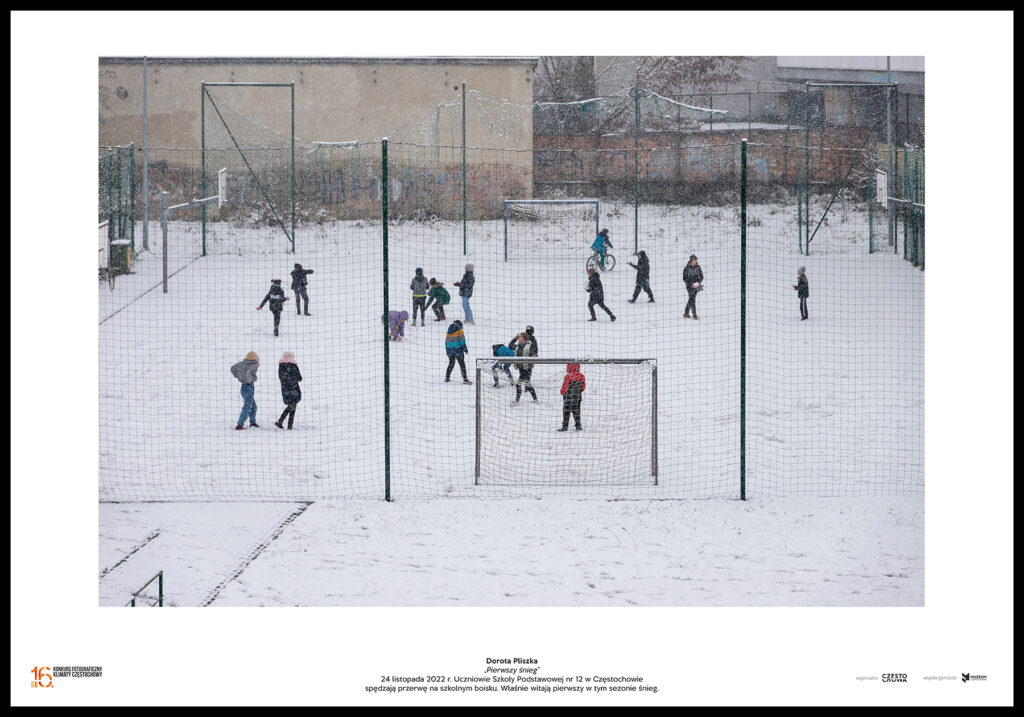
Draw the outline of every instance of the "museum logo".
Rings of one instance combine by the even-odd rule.
[[[961,673],[962,681],[966,683],[970,681],[983,681],[987,680],[987,676],[983,675],[966,673]]]

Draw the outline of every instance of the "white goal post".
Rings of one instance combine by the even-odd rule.
[[[509,254],[509,222],[520,218],[531,221],[555,221],[559,210],[571,212],[583,208],[588,219],[591,211],[594,223],[594,237],[600,230],[600,201],[596,199],[573,199],[555,200],[525,199],[523,200],[505,200],[503,212],[504,230],[504,261],[508,262]]]
[[[476,359],[475,485],[560,487],[574,493],[594,495],[594,489],[611,488],[619,495],[633,487],[658,485],[658,398],[657,359],[494,357]],[[561,388],[569,364],[578,364],[586,382],[580,409],[572,418],[582,417],[582,430],[574,431],[564,410]],[[520,401],[513,401],[516,384],[522,389]],[[524,364],[531,367],[525,376],[518,368]],[[528,391],[527,380],[536,393],[536,401]],[[571,429],[561,432],[558,425]]]

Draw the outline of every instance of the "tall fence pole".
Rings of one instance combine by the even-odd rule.
[[[462,169],[463,175],[462,190],[463,188],[462,196],[463,208],[462,206],[463,250],[464,257],[467,253],[467,182],[468,178],[467,167],[466,122],[466,85],[464,81],[461,83],[462,93],[462,112],[461,125],[462,147]]]
[[[206,197],[206,174],[205,170],[206,158],[205,125],[205,101],[206,97],[205,82],[201,82],[201,196]],[[206,257],[206,208],[205,205],[201,208],[202,216],[202,250],[201,255]]]
[[[149,201],[148,162],[148,131],[147,58],[143,57],[143,64],[143,150],[142,173],[142,217],[143,249],[149,251],[148,228],[148,205]]]
[[[295,235],[296,221],[295,184],[295,86],[294,81],[290,83],[291,105],[291,208],[291,249],[293,254],[295,253],[296,233]]]
[[[745,396],[746,320],[746,231],[747,185],[747,138],[741,141],[741,198],[740,235],[740,387],[739,391],[740,405],[740,500],[746,500],[745,449]]]
[[[638,174],[639,134],[640,117],[639,106],[639,86],[635,84],[634,89],[635,121],[634,142],[634,253],[638,252],[638,209],[639,203]]]
[[[389,211],[388,182],[388,140],[384,137],[382,144],[382,227],[383,293],[384,319],[389,323],[389,280],[388,257],[388,215]],[[391,501],[390,471],[390,395],[389,340],[384,341],[384,459],[385,501]]]
[[[135,204],[135,189],[134,178],[135,156],[135,147],[134,142],[130,142],[128,151],[129,157],[129,190],[127,202],[129,223],[128,227],[131,243],[131,249],[134,255],[135,249],[135,216],[134,212]]]
[[[107,204],[108,214],[107,237],[107,263],[109,268],[112,263],[112,244],[115,238],[115,216],[113,190],[113,150],[107,152]]]
[[[805,82],[805,161],[804,184],[804,220],[805,224],[803,232],[805,253],[809,254],[809,240],[810,230],[809,225],[810,215],[809,206],[810,184],[811,180],[810,175],[810,159],[809,155],[810,143],[810,96],[809,92],[810,84]]]
[[[895,176],[893,170],[892,118],[891,114],[893,94],[891,85],[886,88],[886,136],[887,150],[886,163],[887,179],[888,183],[894,187]],[[888,228],[888,240],[895,246],[894,226],[890,220]]]
[[[161,218],[162,240],[163,283],[163,293],[168,293],[168,191],[161,191]]]

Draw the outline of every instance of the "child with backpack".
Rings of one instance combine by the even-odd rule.
[[[270,310],[273,315],[273,328],[275,337],[279,335],[279,331],[280,319],[283,308],[284,302],[289,300],[281,286],[281,279],[273,279],[271,287],[267,294],[256,310],[262,310],[263,306],[269,302],[269,306]]]
[[[492,365],[491,370],[494,381],[493,387],[497,389],[500,385],[499,380],[499,371],[503,372],[507,377],[510,385],[514,385],[514,380],[510,370],[510,363],[503,363],[499,361]],[[496,357],[511,357],[515,355],[514,350],[508,346],[502,343],[492,344],[492,354]]]

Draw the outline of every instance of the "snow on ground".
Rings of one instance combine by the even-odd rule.
[[[620,266],[603,275],[607,303],[620,320],[587,323],[584,262],[589,239],[534,230],[529,241],[513,239],[507,264],[501,222],[469,222],[469,254],[462,254],[460,221],[397,222],[389,229],[390,308],[410,309],[408,284],[416,265],[444,281],[452,296],[445,321],[407,329],[405,342],[389,344],[391,412],[391,504],[384,498],[380,225],[358,220],[303,228],[295,255],[282,252],[283,237],[211,227],[208,256],[200,258],[196,222],[171,222],[169,294],[161,293],[159,252],[144,253],[112,291],[100,284],[100,501],[180,501],[184,504],[101,503],[101,572],[132,555],[100,580],[102,604],[125,604],[127,588],[181,558],[203,576],[175,576],[182,604],[438,604],[411,601],[402,584],[378,570],[382,562],[423,583],[416,599],[488,604],[596,604],[591,599],[654,604],[920,604],[923,599],[923,274],[893,254],[867,254],[864,215],[841,209],[809,257],[797,254],[794,240],[773,228],[793,207],[753,207],[748,250],[746,503],[739,502],[739,275],[737,216],[731,208],[644,207],[640,245],[651,255],[655,304],[624,302],[632,292],[632,211],[605,207]],[[606,442],[622,447],[614,458],[631,467],[649,453],[646,404],[603,389],[598,370],[584,402],[584,432],[558,433],[560,368],[535,370],[540,402],[511,407],[512,388],[480,387],[496,424],[489,424],[481,485],[474,485],[475,387],[445,382],[444,329],[463,313],[454,283],[468,260],[476,265],[475,324],[465,326],[471,375],[477,360],[531,323],[546,357],[658,358],[658,484],[641,471],[598,485],[555,486],[560,475],[588,475]],[[273,337],[269,312],[255,310],[274,277],[286,280],[295,261],[310,269],[311,317],[297,317],[291,302],[285,306],[280,337]],[[232,430],[242,401],[228,369],[251,349],[262,357],[256,392],[261,429]],[[273,428],[281,403],[275,364],[285,348],[294,351],[304,378],[294,432]],[[698,253],[705,275],[699,323],[680,319],[687,296],[679,278],[690,252]],[[801,323],[791,286],[797,265],[808,266],[811,321]],[[178,534],[174,514],[210,514],[209,529]],[[717,571],[746,583],[738,598],[708,586]],[[287,589],[273,578],[282,559],[294,567]],[[603,571],[615,587],[582,589]],[[905,549],[882,554],[895,528]],[[522,590],[509,590],[499,576],[519,574]],[[563,565],[565,546],[577,546],[578,564]],[[792,586],[811,565],[806,593]],[[694,582],[692,590],[676,591],[675,579]],[[219,545],[220,557],[192,554]],[[467,578],[492,566],[497,576]],[[631,575],[647,587],[622,587]],[[138,520],[122,520],[130,505]]]
[[[159,568],[164,570],[166,601],[175,606],[612,606],[920,606],[924,604],[924,502],[921,496],[878,498],[781,498],[748,500],[597,501],[556,499],[369,501],[322,500],[312,504],[270,541],[270,536],[302,506],[269,503],[107,504],[100,505],[101,551],[100,605],[120,605]],[[155,530],[160,532],[117,568],[110,567]],[[270,543],[253,559],[254,547],[263,537]]]

